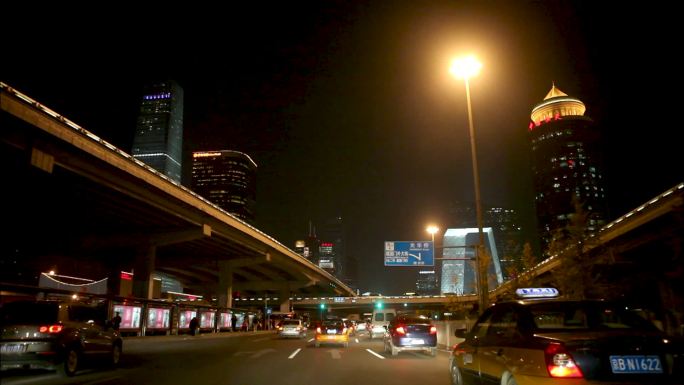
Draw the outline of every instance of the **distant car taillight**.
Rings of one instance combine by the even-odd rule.
[[[551,377],[564,378],[582,378],[583,375],[580,369],[576,364],[572,356],[568,353],[563,344],[552,342],[545,348],[545,357],[548,371]]]
[[[322,332],[320,327],[317,327],[316,330],[316,332],[320,334]]]
[[[435,334],[437,333],[437,329],[436,326],[430,326],[430,334]]]
[[[397,333],[401,335],[405,335],[406,333],[406,331],[403,326],[398,326],[395,330]]]
[[[63,325],[55,324],[56,325],[42,326],[38,329],[40,333],[48,333],[52,334],[61,332],[63,329]]]

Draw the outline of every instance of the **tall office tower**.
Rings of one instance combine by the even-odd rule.
[[[248,223],[253,223],[255,218],[256,186],[256,179],[257,165],[249,156],[241,152],[229,150],[209,151],[192,152],[192,170],[191,189],[195,192],[226,211]]]
[[[533,179],[534,183],[536,210],[543,254],[548,255],[548,247],[555,234],[565,228],[576,211],[575,204],[580,203],[587,216],[586,235],[595,234],[607,221],[602,161],[600,145],[600,134],[591,119],[585,115],[585,105],[578,99],[569,96],[558,89],[554,84],[544,99],[532,109],[529,136],[531,142]]]
[[[443,239],[443,256],[441,276],[441,294],[450,293],[460,295],[477,293],[477,276],[476,253],[475,249],[479,242],[479,228],[448,228],[444,234]],[[503,278],[493,230],[490,226],[483,228],[485,247],[491,258],[487,271],[488,286],[491,290],[497,287],[503,282]]]
[[[355,267],[351,258],[347,255],[346,248],[346,237],[343,219],[340,215],[327,219],[324,223],[320,233],[321,239],[325,240],[325,242],[333,244],[332,254],[335,266],[335,276],[341,280],[349,279],[354,282],[355,274]]]
[[[485,225],[493,228],[496,246],[500,260],[504,280],[510,279],[509,274],[512,268],[521,266],[521,259],[523,251],[523,236],[517,213],[512,209],[497,207],[485,209],[483,221]]]
[[[418,276],[416,283],[416,294],[421,295],[434,295],[439,294],[438,278],[435,270],[420,270]]]
[[[140,108],[136,132],[133,142],[132,155],[178,183],[181,181],[182,144],[183,136],[183,90],[175,81],[166,81],[150,85],[145,87]]]

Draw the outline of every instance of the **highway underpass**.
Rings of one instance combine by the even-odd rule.
[[[65,117],[5,84],[0,82],[0,159],[6,167],[6,184],[2,191],[5,228],[2,241],[4,266],[2,281],[38,282],[38,273],[56,269],[61,274],[95,279],[108,278],[111,292],[118,293],[121,271],[133,272],[133,297],[152,298],[154,293],[153,272],[161,272],[178,279],[189,292],[218,300],[220,306],[232,307],[232,293],[238,291],[244,295],[271,295],[282,299],[281,309],[289,309],[287,298],[294,296],[354,296],[352,289],[262,231],[238,219],[182,186],[176,183]],[[31,277],[25,276],[27,270],[33,272]]]

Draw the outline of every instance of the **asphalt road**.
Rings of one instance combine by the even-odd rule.
[[[440,351],[435,358],[421,352],[403,352],[394,357],[384,352],[381,339],[369,340],[365,334],[351,338],[349,347],[326,345],[314,348],[312,332],[304,339],[280,339],[272,332],[205,334],[197,337],[181,336],[157,337],[129,337],[124,340],[124,354],[119,368],[111,369],[100,365],[82,370],[73,378],[60,377],[54,372],[41,371],[23,372],[3,372],[0,383],[4,385],[63,384],[106,385],[177,384],[208,385],[256,385],[260,384],[297,385],[315,384],[328,385],[346,385],[362,383],[412,385],[419,384],[442,385],[449,384],[447,351]]]

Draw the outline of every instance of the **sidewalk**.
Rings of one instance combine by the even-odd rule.
[[[169,335],[141,336],[124,336],[121,338],[125,341],[138,341],[175,340],[196,339],[203,338],[201,339],[212,338],[224,338],[245,336],[268,335],[278,336],[276,330],[260,330],[256,331],[240,332],[242,331],[232,332],[204,333],[194,336],[189,334]]]

